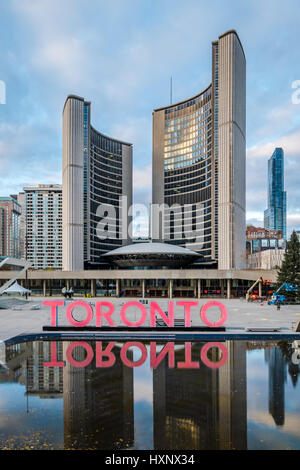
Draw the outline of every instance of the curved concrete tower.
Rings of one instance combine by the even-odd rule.
[[[246,146],[245,136],[246,128],[246,64],[244,51],[236,31],[229,31],[219,36],[218,40],[212,43],[212,83],[203,91],[189,99],[154,110],[153,115],[153,212],[151,222],[151,230],[154,240],[183,245],[201,254],[202,258],[200,265],[222,269],[242,268],[245,263],[245,172]],[[161,208],[160,213],[156,212],[159,205]]]
[[[63,155],[62,159],[63,187],[63,269],[67,271],[99,268],[103,263],[101,256],[108,251],[128,243],[128,221],[127,217],[128,209],[132,204],[132,145],[106,136],[94,129],[90,123],[90,110],[91,104],[79,96],[69,95],[66,100],[63,111]],[[116,216],[114,227],[115,231],[105,238],[99,238],[98,225],[101,218],[98,211],[100,207],[112,208]]]

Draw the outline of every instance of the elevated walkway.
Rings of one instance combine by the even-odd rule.
[[[0,272],[4,270],[7,276],[11,273],[12,277],[1,286],[0,291],[0,297],[4,292],[5,290],[15,283],[15,281],[24,275],[28,269],[28,268],[32,266],[32,262],[23,259],[19,259],[10,257],[0,258]],[[16,306],[27,303],[27,300],[15,298],[3,298],[3,296],[0,300],[0,309],[10,309]],[[8,269],[6,269],[10,267],[20,267],[19,271]]]

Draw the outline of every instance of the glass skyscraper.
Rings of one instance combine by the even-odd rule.
[[[281,230],[282,234],[282,238],[286,240],[286,191],[284,191],[284,153],[282,148],[276,148],[272,156],[268,161],[268,207],[264,213],[264,229]]]
[[[212,43],[212,82],[205,90],[186,100],[156,109],[153,113],[153,168],[151,233],[153,240],[165,241],[183,246],[197,252],[202,258],[201,264],[226,269],[243,268],[245,260],[245,208],[246,98],[246,59],[240,39],[235,31],[227,31]]]

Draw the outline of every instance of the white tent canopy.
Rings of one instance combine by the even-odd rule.
[[[15,293],[22,294],[31,293],[31,291],[25,288],[24,288],[20,285],[19,285],[17,281],[15,283],[6,289],[5,289],[3,293],[12,294],[17,294]]]

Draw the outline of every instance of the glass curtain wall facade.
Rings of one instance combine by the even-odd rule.
[[[191,249],[202,255],[201,264],[208,266],[217,266],[221,269],[242,268],[245,263],[245,158],[246,66],[243,48],[235,31],[230,31],[220,36],[218,41],[212,42],[212,83],[202,92],[187,100],[161,108],[155,109],[153,113],[153,188],[151,222],[151,234],[154,241],[164,241],[181,245]]]
[[[91,128],[90,170],[90,260],[91,264],[98,264],[100,256],[107,252],[122,245],[122,208],[123,184],[123,171],[130,171],[130,168],[126,168],[124,164],[123,144],[100,134],[95,129]],[[107,240],[99,240],[97,236],[97,225],[99,218],[97,215],[97,208],[101,204],[113,207],[116,215],[115,225],[113,224],[116,236],[112,232]]]
[[[94,129],[90,124],[91,104],[78,96],[69,95],[66,101],[63,113],[63,270],[95,269],[104,265],[101,255],[131,241],[128,236],[128,210],[132,203],[132,145],[106,136]],[[110,223],[105,236],[100,238],[97,228],[103,217],[109,218]],[[111,216],[112,211],[116,217]]]
[[[201,251],[202,256],[211,256],[211,229],[212,207],[211,193],[212,177],[212,125],[211,86],[203,94],[183,104],[166,110],[164,149],[164,201],[169,206],[176,204],[185,205],[186,215],[190,214],[190,225],[186,224],[186,238],[182,239],[182,213],[181,208],[170,213],[170,220],[164,220],[164,234],[174,243],[190,247],[195,251]],[[197,219],[201,219],[201,237],[198,243],[194,243],[194,235]],[[199,207],[195,204],[199,202],[203,203]]]
[[[272,156],[268,161],[268,207],[264,213],[264,228],[271,230],[281,230],[283,239],[287,238],[286,229],[286,191],[284,191],[284,153],[282,148],[276,148]]]

